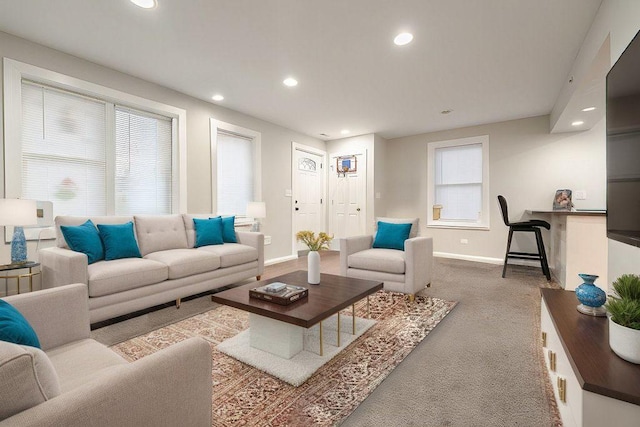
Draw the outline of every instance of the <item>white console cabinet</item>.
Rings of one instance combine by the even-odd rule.
[[[608,326],[606,318],[583,315],[576,310],[578,302],[573,292],[553,289],[542,289],[541,316],[542,349],[551,382],[564,426],[569,427],[577,426],[592,427],[614,426],[619,427],[640,427],[640,366],[624,361],[611,351],[608,342]]]

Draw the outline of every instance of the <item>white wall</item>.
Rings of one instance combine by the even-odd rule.
[[[375,165],[374,176],[374,217],[387,216],[387,204],[388,196],[386,193],[386,184],[387,176],[389,172],[387,166],[387,151],[388,141],[380,136],[378,135],[374,135],[374,161]]]
[[[0,32],[0,56],[7,57],[142,97],[187,110],[187,210],[191,213],[211,212],[211,175],[209,119],[213,118],[261,132],[262,136],[262,194],[267,207],[267,218],[262,221],[262,229],[264,233],[272,236],[272,245],[266,246],[265,258],[269,259],[291,255],[292,228],[291,219],[291,197],[285,197],[285,190],[291,188],[291,141],[321,149],[326,148],[323,141],[247,115],[196,99],[175,91],[43,46]],[[0,264],[9,262],[10,256],[9,244],[0,245]],[[4,163],[0,164],[0,193],[4,195]],[[35,257],[35,242],[29,242],[30,259]],[[3,112],[0,104],[0,121]]]
[[[554,194],[557,189],[566,188],[587,191],[587,200],[575,201],[577,208],[605,209],[605,146],[604,123],[599,123],[592,131],[562,134],[549,134],[549,116],[537,117],[418,135],[389,140],[387,148],[387,169],[392,172],[387,174],[387,212],[388,216],[405,217],[419,216],[421,226],[421,234],[434,237],[434,251],[466,258],[497,262],[504,258],[508,229],[503,223],[496,196],[502,193],[508,201],[510,218],[516,220],[527,217],[524,211],[528,209],[551,209]],[[467,230],[426,228],[427,196],[427,143],[488,134],[490,147],[490,230]],[[533,241],[525,235],[515,237],[516,246],[523,250],[534,250]],[[463,238],[468,240],[468,244],[459,243]],[[549,238],[548,232],[545,237],[548,246]]]
[[[621,54],[640,28],[640,1],[634,0],[604,0],[588,33],[573,66],[572,72],[579,74],[588,68],[588,63],[607,35],[610,35],[611,64],[615,64]],[[627,273],[633,273],[640,274],[640,248],[620,243],[609,239],[608,258],[608,279],[610,283],[621,275]],[[570,90],[566,86],[558,100],[565,99]],[[600,284],[604,288],[605,284]]]

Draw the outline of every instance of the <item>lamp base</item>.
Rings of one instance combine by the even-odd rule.
[[[260,232],[260,223],[258,221],[254,221],[254,223],[252,225],[251,232]]]
[[[27,262],[27,248],[26,239],[24,233],[23,227],[19,226],[14,227],[14,232],[11,244],[11,263],[14,264],[24,263]]]

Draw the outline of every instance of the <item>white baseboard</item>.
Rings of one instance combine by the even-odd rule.
[[[265,265],[266,266],[280,263],[297,259],[297,256],[293,255],[288,255],[290,256],[287,256],[265,260],[264,266]]]
[[[438,252],[434,252],[433,255],[436,257],[455,259],[465,260],[470,261],[487,263],[492,264],[503,264],[504,260],[500,258],[496,258],[476,256],[459,254]]]
[[[499,258],[476,256],[459,254],[438,252],[434,252],[433,256],[437,257],[463,260],[493,264],[501,265],[505,262],[503,258]],[[520,265],[525,266],[540,267],[540,262],[536,260],[514,260],[512,259],[509,261],[509,265]],[[549,268],[552,268],[551,264]]]

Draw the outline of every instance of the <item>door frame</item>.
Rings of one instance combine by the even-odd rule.
[[[322,158],[322,171],[320,175],[322,180],[322,188],[321,193],[323,202],[321,212],[321,222],[322,228],[326,230],[327,224],[326,222],[327,218],[327,169],[327,153],[326,151],[292,141],[291,158],[291,182],[292,184],[290,208],[291,212],[291,232],[292,240],[291,244],[292,252],[292,256],[297,258],[298,256],[295,225],[295,213],[293,200],[296,194],[297,186],[296,172],[297,168],[296,159],[296,151],[299,151],[319,156]]]

